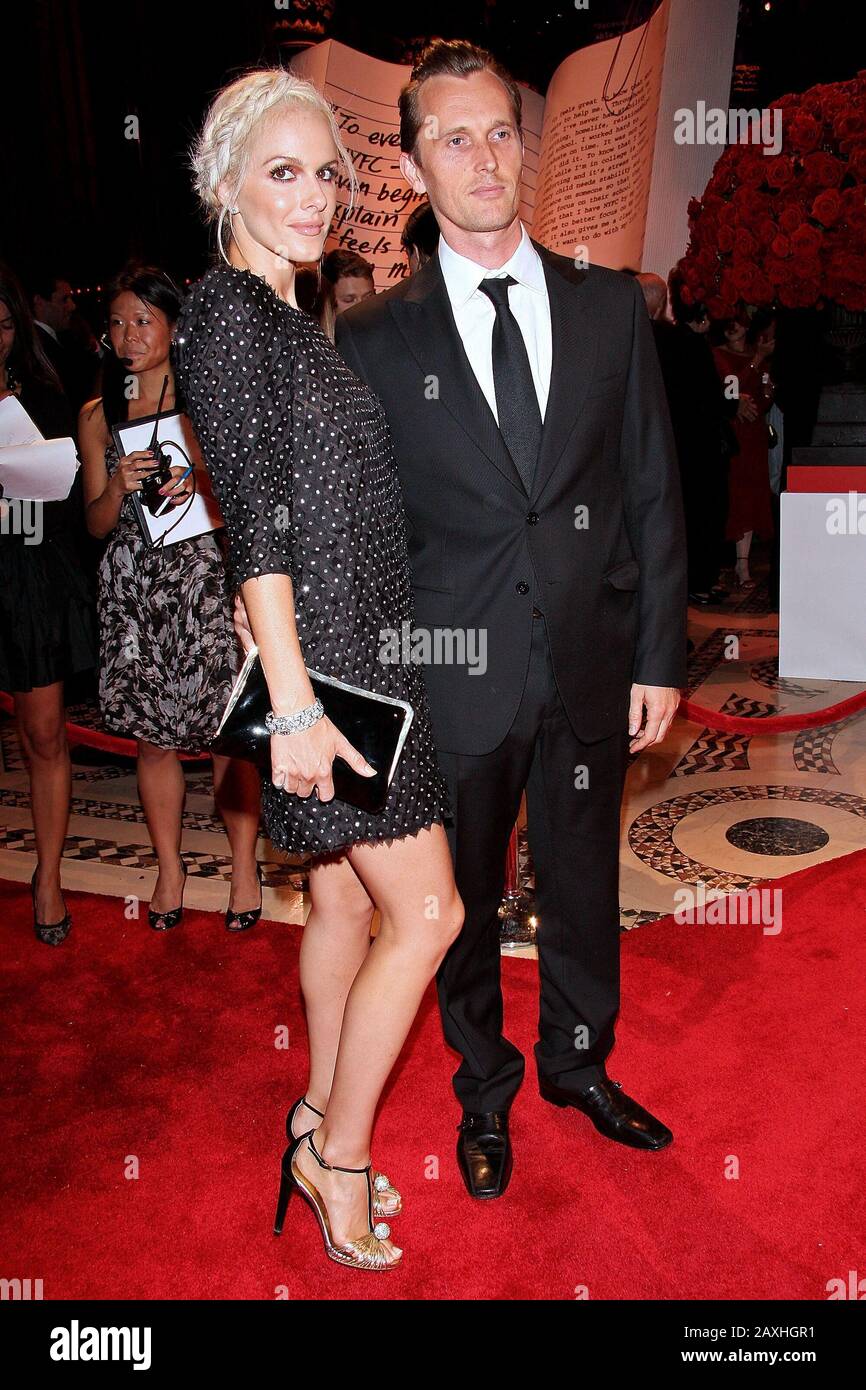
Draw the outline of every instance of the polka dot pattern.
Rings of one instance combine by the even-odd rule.
[[[258,575],[283,572],[292,576],[298,637],[307,667],[369,689],[410,701],[416,713],[382,813],[374,816],[335,800],[327,804],[282,792],[263,776],[263,816],[271,841],[283,850],[314,855],[334,852],[356,842],[390,840],[442,821],[450,812],[447,789],[432,742],[426,693],[420,666],[382,661],[385,633],[415,621],[403,507],[389,427],[379,400],[349,369],[338,352],[309,316],[285,303],[262,278],[249,271],[219,265],[207,272],[190,293],[176,329],[174,366],[226,522],[232,586]]]

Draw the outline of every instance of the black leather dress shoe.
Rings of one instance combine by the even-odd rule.
[[[664,1148],[673,1141],[673,1133],[638,1103],[622,1092],[620,1083],[605,1078],[581,1092],[574,1092],[544,1081],[539,1084],[542,1098],[557,1106],[572,1106],[587,1115],[600,1133],[617,1142],[639,1149],[654,1151]]]
[[[483,1113],[465,1112],[458,1128],[457,1159],[467,1190],[472,1197],[483,1201],[501,1196],[506,1189],[512,1172],[512,1153],[508,1130],[508,1112],[493,1112]]]

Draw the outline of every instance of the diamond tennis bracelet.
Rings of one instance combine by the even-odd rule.
[[[311,705],[303,708],[294,714],[279,716],[269,710],[265,717],[265,724],[270,734],[289,734],[304,731],[324,716],[324,706],[318,697]]]

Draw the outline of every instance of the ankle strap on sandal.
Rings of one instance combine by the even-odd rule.
[[[305,1095],[301,1100],[300,1104],[321,1118],[324,1118],[324,1112],[319,1111],[318,1109],[310,1104]]]
[[[364,1168],[350,1168],[337,1165],[332,1165],[325,1161],[316,1149],[311,1132],[307,1137],[308,1146],[320,1167],[329,1171],[337,1171],[352,1174],[369,1174],[372,1165],[369,1162]]]

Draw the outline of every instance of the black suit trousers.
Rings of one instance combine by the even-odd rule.
[[[524,691],[514,722],[499,747],[480,757],[439,751],[439,760],[449,784],[455,817],[447,828],[458,888],[465,906],[465,926],[445,958],[436,980],[446,1041],[463,1057],[454,1078],[455,1093],[466,1111],[508,1110],[524,1076],[525,1058],[503,1034],[498,908],[503,894],[506,851],[525,786],[529,843],[535,866],[540,988],[539,1038],[534,1051],[539,1076],[576,1091],[599,1079],[614,1041],[614,1023],[619,1005],[619,929],[618,874],[620,808],[628,751],[627,731],[591,744],[582,743],[573,732],[556,687],[543,617],[534,618],[531,652]]]

